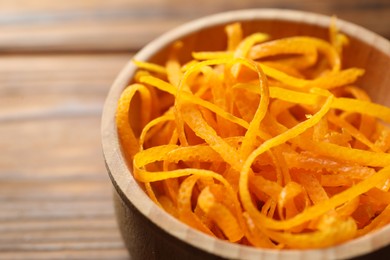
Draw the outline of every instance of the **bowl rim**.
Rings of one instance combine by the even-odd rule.
[[[336,246],[320,249],[298,250],[294,249],[286,250],[260,249],[248,246],[239,245],[213,238],[188,226],[167,213],[153,202],[142,189],[134,178],[122,155],[115,124],[115,114],[117,102],[123,90],[128,84],[129,80],[137,68],[130,60],[116,78],[110,89],[104,105],[101,124],[101,133],[103,154],[109,175],[115,188],[125,203],[133,205],[143,215],[170,235],[188,243],[192,246],[215,255],[218,248],[218,256],[226,258],[245,258],[250,259],[262,257],[295,258],[310,258],[319,257],[327,259],[353,257],[369,253],[390,244],[390,225],[370,234],[370,237],[364,236]],[[331,19],[329,16],[309,12],[281,9],[249,9],[224,12],[207,16],[188,22],[165,33],[148,44],[135,55],[133,59],[144,61],[150,58],[161,49],[178,39],[206,28],[238,21],[263,20],[277,20],[308,24],[321,27],[328,27]],[[350,35],[360,35],[359,40],[373,46],[390,58],[390,42],[379,35],[353,23],[338,19],[338,27],[341,31]]]

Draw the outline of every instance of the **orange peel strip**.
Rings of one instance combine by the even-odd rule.
[[[165,75],[167,74],[167,69],[164,67],[160,65],[153,63],[137,60],[133,60],[133,63],[140,69],[144,69],[148,71],[154,72]]]
[[[141,120],[142,120],[142,125],[144,125],[148,122],[150,115],[150,109],[151,105],[150,94],[148,90],[144,85],[138,84],[133,84],[126,88],[123,92],[119,100],[117,110],[116,119],[116,123],[118,130],[118,134],[121,142],[126,154],[131,158],[138,152],[139,142],[134,133],[131,127],[129,120],[129,112],[130,104],[136,92],[140,92],[142,100],[142,108],[144,111],[144,115]]]
[[[350,218],[342,222],[337,225],[331,226],[326,229],[313,232],[298,234],[283,232],[267,231],[266,234],[270,236],[274,240],[280,243],[287,244],[291,247],[299,249],[320,248],[329,247],[329,246],[342,243],[355,237],[357,228],[355,222]]]
[[[191,199],[193,189],[195,185],[199,178],[199,176],[194,175],[185,179],[180,186],[178,197],[178,208],[177,206],[179,217],[182,221],[195,228],[209,235],[214,236],[210,230],[199,218],[199,217],[192,212]]]
[[[191,102],[202,106],[216,113],[220,116],[224,118],[245,128],[248,128],[249,124],[245,121],[232,115],[213,104],[197,97],[189,93],[185,92],[181,94],[181,98],[185,101]],[[162,80],[152,76],[145,76],[140,79],[140,82],[147,84],[152,85],[159,89],[169,93],[173,95],[177,95],[174,87],[168,83]]]
[[[378,118],[390,124],[390,108],[382,105],[363,100],[351,99],[353,98],[336,97],[332,104],[332,108],[341,110],[349,112],[353,112]],[[275,98],[286,101],[295,103],[299,103],[303,104],[312,105],[318,104],[321,99],[322,98],[318,95],[310,93],[305,93],[273,86],[270,86],[269,89],[271,98]],[[233,87],[240,88],[244,88],[249,90],[255,93],[259,93],[258,86],[254,84],[246,84],[238,84]]]
[[[290,37],[274,41],[273,44],[294,45],[307,46],[311,46],[307,48],[305,48],[307,52],[310,47],[315,48],[321,53],[325,55],[330,63],[333,71],[339,71],[341,64],[340,57],[335,48],[327,42],[323,40],[315,38],[309,37]],[[257,59],[260,51],[261,54],[261,49],[265,47],[261,44],[253,47],[251,51],[251,58]],[[263,45],[270,45],[272,44],[268,42]],[[288,49],[288,47],[284,49]]]
[[[241,239],[244,234],[237,220],[229,210],[223,204],[216,202],[214,196],[208,187],[203,189],[198,198],[198,203],[203,211],[221,228],[223,232],[231,242],[235,242]]]

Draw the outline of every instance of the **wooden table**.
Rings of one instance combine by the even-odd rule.
[[[247,1],[202,0],[192,1],[170,0],[113,0],[63,1],[41,0],[0,0],[0,7],[0,192],[0,259],[129,259],[116,225],[111,197],[112,193],[110,181],[105,171],[100,144],[100,119],[103,103],[108,90],[120,68],[129,60],[136,51],[158,35],[182,23],[207,14],[234,9],[268,7],[298,9],[332,15],[357,23],[390,39],[390,2],[386,0],[337,0],[321,1],[301,0]]]

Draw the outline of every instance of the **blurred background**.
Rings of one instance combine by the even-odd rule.
[[[305,0],[200,0],[192,1],[170,0],[93,0],[71,1],[36,0],[0,0],[0,251],[0,259],[128,259],[116,225],[111,197],[111,185],[104,166],[100,142],[100,118],[105,97],[113,80],[125,63],[145,44],[170,29],[196,18],[223,11],[253,8],[276,8],[301,10],[336,16],[362,26],[390,40],[390,0],[325,0],[321,1]]]
[[[369,29],[385,37],[390,38],[389,14],[390,10],[390,2],[386,0],[325,0],[321,1],[303,0],[242,0],[238,1],[208,0],[185,1],[179,0],[113,0],[109,1],[99,0],[67,1],[33,0],[0,0],[0,50],[4,52],[22,52],[86,51],[90,52],[99,51],[135,51],[158,35],[182,23],[205,15],[228,10],[251,8],[272,8],[295,9],[314,12],[329,15],[336,15],[340,18],[353,22]]]

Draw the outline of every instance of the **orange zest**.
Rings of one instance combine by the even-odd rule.
[[[181,52],[185,51],[185,43],[179,42],[173,44],[165,64],[156,64],[152,62],[134,61],[139,69],[132,84],[124,90],[118,104],[116,122],[122,150],[135,178],[154,202],[187,225],[211,236],[232,242],[261,248],[290,249],[322,248],[337,245],[379,229],[390,222],[390,129],[386,126],[390,121],[390,108],[372,102],[364,90],[354,86],[356,80],[364,74],[364,70],[357,68],[342,68],[342,50],[348,39],[338,31],[333,20],[329,41],[305,36],[275,39],[271,35],[256,33],[245,36],[239,22],[226,26],[227,41],[225,50],[192,52],[193,60],[181,61]],[[136,116],[133,111],[141,111]]]

